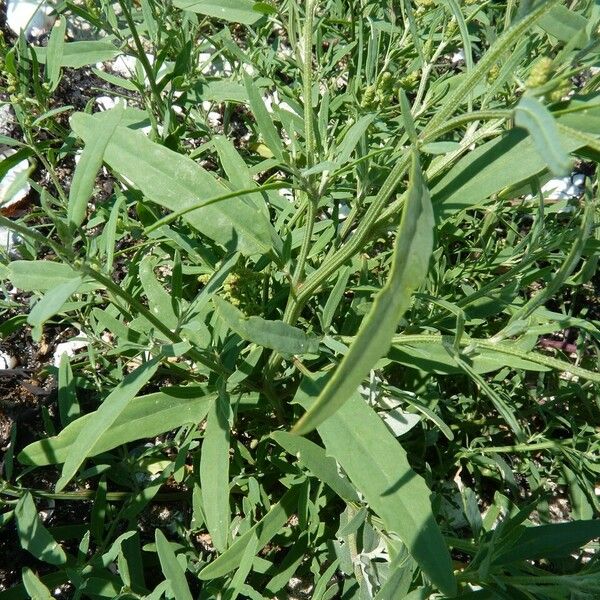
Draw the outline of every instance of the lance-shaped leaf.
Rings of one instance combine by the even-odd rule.
[[[265,143],[276,159],[280,161],[283,159],[283,144],[275,126],[266,108],[261,95],[257,87],[251,78],[246,75],[244,79],[251,109],[255,117],[258,129]]]
[[[166,388],[159,392],[134,398],[125,408],[89,451],[87,456],[95,456],[123,444],[140,439],[153,437],[189,423],[198,423],[204,418],[215,398],[215,394],[207,394],[205,390],[198,386]],[[99,416],[96,410],[73,421],[55,436],[29,444],[18,454],[18,459],[22,464],[39,466],[63,463],[69,454],[70,450],[83,428]]]
[[[25,588],[30,597],[36,600],[53,600],[53,597],[49,590],[29,567],[24,567],[22,570],[22,580]]]
[[[220,553],[224,552],[227,546],[231,516],[229,501],[229,466],[230,432],[229,417],[230,409],[229,398],[223,390],[209,409],[201,453],[200,464],[200,479],[203,502],[203,510],[208,531],[215,547]]]
[[[170,210],[180,210],[200,204],[207,199],[226,194],[230,191],[211,174],[191,159],[151,141],[142,133],[120,125],[114,130],[106,149],[103,161],[142,192],[150,200]],[[267,254],[273,250],[269,220],[266,215],[239,196],[202,207],[184,214],[183,219],[193,228],[232,251],[238,250],[246,255]],[[93,116],[81,113],[72,116],[71,125],[75,133],[89,143],[100,134],[111,111],[107,111]]]
[[[63,53],[65,32],[66,32],[66,18],[59,18],[52,29],[47,48],[46,74],[50,87],[50,91],[54,91],[58,85],[60,78],[60,71]]]
[[[76,473],[79,467],[89,455],[102,436],[114,423],[141,388],[148,383],[158,367],[159,359],[155,358],[139,367],[127,375],[117,387],[109,394],[95,414],[95,418],[85,423],[67,454],[60,478],[56,485],[56,490],[60,492]]]
[[[100,40],[92,40],[90,41],[80,41],[64,43],[59,63],[61,67],[78,68],[88,65],[106,61],[114,58],[122,52],[110,41]],[[49,48],[32,46],[31,48],[35,53],[37,60],[42,64],[47,62]]]
[[[355,391],[336,413],[318,426],[318,432],[324,443],[328,455],[336,459],[373,511],[381,517],[387,531],[396,533],[427,576],[442,592],[452,598],[456,587],[450,554],[433,515],[430,499],[430,492],[423,479],[411,469],[404,449],[372,408]],[[305,377],[294,400],[308,410],[323,389],[325,377],[315,380]]]
[[[42,327],[45,322],[60,311],[69,298],[79,289],[83,282],[82,278],[78,276],[74,278],[61,283],[51,289],[34,305],[29,314],[27,320],[29,324],[33,326],[32,337],[36,340],[41,339]]]
[[[277,443],[289,453],[295,456],[299,462],[315,475],[318,479],[329,486],[339,496],[348,502],[358,502],[359,498],[354,488],[347,479],[342,477],[338,472],[338,468],[336,462],[331,456],[327,456],[324,449],[308,439],[283,431],[276,431],[270,435]]]
[[[251,25],[261,18],[262,14],[252,9],[255,4],[253,0],[174,0],[174,6],[181,9],[224,20],[230,22]]]
[[[212,300],[217,309],[218,314],[229,327],[243,339],[288,355],[299,354],[317,354],[319,350],[319,339],[308,335],[301,330],[297,328],[278,320],[267,320],[256,316],[246,317],[238,308],[216,296]]]
[[[531,135],[538,152],[553,173],[558,176],[566,175],[572,167],[567,153],[562,144],[561,137],[554,119],[550,112],[538,101],[534,97],[524,96],[515,109],[515,124],[527,130]]]
[[[87,142],[75,169],[69,193],[68,209],[67,213],[69,222],[75,226],[79,226],[83,223],[88,203],[93,193],[93,188],[97,174],[102,164],[106,147],[116,128],[121,122],[123,116],[124,104],[118,103],[114,110],[109,111],[109,117],[105,120],[103,128],[99,129],[97,136]]]
[[[6,276],[10,279],[14,286],[21,290],[28,291],[40,291],[44,292],[75,279],[79,274],[68,265],[64,263],[46,260],[35,260],[31,261],[23,260],[16,260],[8,264],[8,271]],[[80,291],[90,291],[102,287],[89,278],[85,278]]]
[[[47,563],[55,565],[63,565],[67,560],[67,556],[63,549],[56,541],[44,526],[39,516],[33,499],[30,493],[26,492],[20,499],[15,508],[15,513],[17,524],[17,530],[22,547],[38,559]]]
[[[426,276],[433,245],[433,215],[429,193],[421,173],[418,157],[416,152],[413,156],[408,196],[397,235],[389,280],[377,296],[369,313],[362,323],[356,339],[321,393],[318,399],[294,427],[295,433],[306,434],[330,416],[348,400],[377,361],[388,351],[399,320],[410,305],[412,293],[420,286]]]
[[[178,561],[174,551],[166,538],[160,529],[155,529],[155,539],[156,547],[161,567],[164,574],[171,587],[171,592],[175,600],[193,600],[185,575],[185,572]]]

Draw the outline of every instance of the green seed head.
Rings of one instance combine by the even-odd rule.
[[[553,66],[552,59],[545,56],[539,59],[532,68],[529,77],[526,82],[526,86],[529,88],[534,88],[539,87],[547,83],[551,76],[553,71]]]

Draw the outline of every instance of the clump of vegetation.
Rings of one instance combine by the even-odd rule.
[[[31,206],[0,216],[0,225],[18,236],[0,264],[3,345],[26,339],[35,362],[4,370],[13,383],[34,396],[26,411],[2,404],[9,426],[0,473],[0,521],[5,569],[0,598],[52,598],[55,590],[72,598],[245,598],[384,599],[417,598],[592,599],[599,588],[598,411],[599,359],[597,187],[595,165],[600,156],[598,5],[591,0],[490,3],[452,0],[343,1],[165,0],[65,2],[56,5],[57,19],[45,46],[20,36],[0,45],[5,95],[16,122],[1,141],[16,151],[0,164],[2,177],[19,161],[30,160]],[[56,342],[77,335],[85,348],[51,358]],[[550,193],[549,180],[574,174],[570,193]],[[74,23],[85,26],[86,40],[69,38]]]

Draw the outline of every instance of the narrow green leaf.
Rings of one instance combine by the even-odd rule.
[[[107,397],[99,408],[94,414],[94,418],[86,422],[79,432],[67,454],[59,480],[56,485],[56,491],[60,492],[72,478],[80,466],[90,454],[101,438],[114,423],[141,388],[148,383],[158,368],[160,358],[155,358],[142,365],[127,375]]]
[[[424,144],[420,146],[421,152],[429,154],[436,155],[444,154],[456,151],[461,147],[459,142],[445,141],[447,142],[433,142]]]
[[[71,422],[80,416],[81,410],[77,399],[75,382],[69,359],[67,353],[63,353],[60,360],[58,376],[58,403],[59,413],[62,425],[65,427]]]
[[[427,372],[449,375],[460,373],[461,369],[446,348],[452,345],[452,338],[435,335],[396,336],[387,357],[403,365]],[[517,357],[508,358],[499,348],[497,352],[495,348],[480,348],[475,345],[477,341],[466,337],[461,340],[461,345],[468,346],[470,340],[474,344],[468,355],[469,363],[475,372],[481,374],[496,371],[506,367],[534,371],[545,371],[549,368],[535,362]]]
[[[60,73],[64,47],[65,43],[66,21],[65,17],[59,17],[53,26],[48,43],[47,50],[46,77],[50,87],[50,91],[54,91],[58,85],[60,80]]]
[[[358,502],[359,498],[355,490],[348,480],[339,475],[336,460],[327,455],[324,449],[311,441],[288,432],[278,431],[271,434],[272,439],[293,456],[322,482],[326,484],[346,502]]]
[[[33,328],[32,335],[35,339],[39,340],[41,336],[41,328],[46,321],[59,312],[70,297],[79,289],[83,282],[82,277],[76,277],[59,284],[46,292],[44,296],[38,300],[29,313],[27,321]]]
[[[473,62],[471,42],[466,22],[457,0],[444,0],[444,3],[447,4],[457,23],[460,34],[463,47],[467,72],[470,72],[473,68]]]
[[[98,77],[118,87],[134,92],[138,92],[138,86],[132,81],[101,70],[94,67],[90,70]]]
[[[163,287],[157,279],[154,270],[156,263],[156,259],[148,255],[141,260],[139,267],[139,275],[141,283],[148,301],[148,305],[151,312],[160,318],[169,329],[174,330],[178,324],[178,318],[173,309],[172,297]]]
[[[254,559],[258,549],[258,533],[254,531],[245,549],[238,568],[231,581],[231,600],[236,600],[242,590],[246,578],[250,573],[252,569]]]
[[[158,25],[154,16],[152,9],[151,3],[147,0],[141,0],[141,5],[144,23],[151,38],[155,38],[157,34],[158,30]]]
[[[275,158],[282,162],[283,158],[283,147],[281,139],[273,122],[268,112],[258,89],[252,79],[246,74],[244,78],[245,85],[248,96],[251,109],[255,117],[258,129],[266,144],[273,154]]]
[[[244,160],[230,140],[224,136],[215,136],[213,139],[213,144],[219,156],[221,163],[229,181],[235,189],[242,191],[251,190],[255,190],[259,191],[260,187],[255,180],[250,170]],[[261,193],[244,194],[242,197],[245,202],[263,213],[270,225],[270,219],[269,208],[265,199],[268,194],[277,192],[273,192],[265,190]],[[274,247],[277,253],[280,254],[283,247],[283,243],[276,231],[274,227],[270,226],[270,230]]]
[[[88,456],[94,456],[112,449],[118,446],[138,439],[151,438],[189,423],[199,423],[206,415],[209,408],[214,401],[215,394],[206,394],[203,388],[194,386],[167,388],[155,393],[133,398],[112,424],[101,436],[88,452]],[[18,454],[18,459],[22,464],[39,466],[63,463],[83,429],[97,418],[98,410],[72,422],[56,436],[29,444]]]
[[[144,575],[144,567],[140,545],[140,537],[137,532],[129,531],[121,537],[121,541],[119,553],[117,559],[117,565],[119,573],[125,584],[135,592],[137,590],[144,590],[146,587]],[[126,535],[130,533],[134,535]]]
[[[238,309],[228,302],[214,295],[213,301],[219,315],[229,328],[246,340],[261,346],[269,348],[285,354],[319,354],[319,339],[308,335],[301,330],[297,328],[278,320],[268,320],[255,316],[247,317]]]
[[[241,23],[247,25],[252,25],[263,16],[258,12],[253,10],[254,4],[254,0],[174,0],[173,5],[178,8],[235,23]]]
[[[77,69],[84,66],[106,61],[113,59],[121,53],[117,47],[112,42],[105,40],[93,40],[89,41],[80,41],[64,43],[60,66]],[[45,64],[47,59],[48,51],[46,47],[31,46],[39,63]]]
[[[570,172],[571,162],[566,151],[563,147],[561,138],[554,119],[550,112],[535,98],[528,96],[524,96],[515,109],[515,124],[527,130],[531,135],[537,150],[553,173],[558,176],[566,175]]]
[[[83,223],[89,201],[92,196],[95,180],[98,172],[102,165],[104,154],[108,144],[116,128],[122,122],[124,103],[118,103],[114,109],[107,112],[107,117],[104,121],[103,126],[94,137],[87,140],[79,161],[76,166],[69,193],[68,209],[67,213],[69,221],[73,226],[78,227]]]
[[[78,273],[66,264],[52,261],[40,260],[26,261],[28,260],[17,260],[8,264],[8,277],[15,287],[24,291],[38,291],[45,292],[62,284],[67,282],[72,281],[78,277]],[[91,284],[87,283],[81,288],[86,290],[95,289],[98,285]]]
[[[62,584],[67,583],[69,579],[64,570],[60,570],[42,576],[38,579],[49,589],[54,589]],[[4,591],[0,592],[0,600],[23,600],[26,596],[27,592],[23,582]]]
[[[345,134],[340,144],[336,149],[335,164],[339,167],[343,165],[350,160],[352,153],[372,122],[376,119],[376,114],[370,114],[362,117],[355,123],[350,128]]]
[[[585,146],[590,148],[596,152],[600,152],[600,139],[586,131],[581,131],[568,126],[557,121],[558,130],[564,135],[576,140],[578,140]]]
[[[351,274],[351,267],[346,267],[339,272],[337,280],[331,292],[323,309],[321,320],[322,329],[325,333],[330,329],[336,310],[340,303],[346,290],[347,283]]]
[[[328,454],[336,459],[373,510],[381,517],[387,530],[395,532],[400,538],[426,575],[446,595],[453,596],[456,587],[450,554],[434,518],[429,497],[430,493],[423,479],[411,469],[404,450],[379,417],[354,391],[348,400],[329,418],[318,425],[318,431],[325,445]],[[314,381],[305,377],[294,401],[307,409],[321,397],[325,378]]]
[[[198,576],[201,580],[208,580],[223,576],[238,568],[243,558],[246,547],[252,542],[255,535],[258,539],[257,550],[261,550],[284,525],[292,514],[297,510],[298,499],[300,491],[304,486],[294,486],[286,492],[278,503],[272,506],[268,513],[249,530],[234,541],[228,550],[201,570]]]
[[[39,560],[54,565],[61,565],[67,562],[67,556],[62,548],[55,540],[50,533],[44,526],[38,514],[36,506],[30,493],[26,492],[20,499],[16,506],[15,511],[17,530],[21,546]]]
[[[228,396],[223,389],[208,411],[206,427],[201,450],[200,465],[200,482],[202,491],[203,509],[206,525],[214,546],[221,554],[227,549],[231,516],[229,496],[229,469],[230,427],[229,418],[231,410]]]
[[[170,210],[178,210],[197,204],[199,200],[227,194],[228,190],[214,176],[192,160],[150,140],[142,133],[122,126],[116,128],[108,144],[104,157],[105,162],[143,192],[148,199]],[[183,218],[198,231],[232,251],[238,250],[246,255],[257,254],[268,254],[272,249],[270,222],[266,215],[246,203],[242,197],[236,197],[225,201],[209,205],[185,214]],[[79,113],[72,116],[71,125],[76,134],[86,141],[98,135],[110,110],[93,116]]]
[[[92,538],[97,544],[102,544],[107,510],[107,500],[106,496],[107,492],[107,488],[106,477],[103,475],[98,482],[90,516],[89,530]]]
[[[256,182],[253,178],[247,165],[244,160],[240,155],[231,141],[227,137],[219,135],[214,137],[212,142],[218,154],[222,165],[228,179],[233,186],[238,189],[248,189],[257,186]],[[254,202],[256,197],[251,196],[249,201]]]
[[[575,38],[579,38],[578,43],[574,48],[583,48],[588,40],[585,31],[588,21],[583,15],[568,9],[566,6],[559,5],[552,8],[552,10],[541,18],[538,23],[539,27],[562,42],[570,42]]]
[[[519,526],[520,535],[515,539],[515,543],[509,547],[500,549],[491,560],[494,565],[503,565],[526,560],[535,560],[543,558],[566,558],[571,554],[593,539],[600,537],[600,520],[577,521],[551,524],[531,527]]]
[[[420,286],[427,274],[429,261],[433,245],[433,216],[429,194],[421,173],[416,152],[413,156],[408,196],[397,235],[390,275],[387,283],[377,296],[369,313],[362,323],[354,342],[317,400],[294,427],[294,432],[304,434],[312,430],[335,412],[355,391],[362,380],[379,359],[387,353],[398,322],[410,304],[412,293]]]
[[[38,126],[43,122],[50,118],[65,112],[68,112],[74,110],[74,106],[70,105],[62,106],[50,110],[43,113],[36,118],[32,123],[32,127]]]
[[[22,568],[22,579],[24,587],[32,600],[53,600],[53,597],[48,588],[44,585],[33,571],[27,567]]]
[[[498,412],[508,425],[520,442],[525,442],[525,434],[522,429],[515,414],[515,410],[510,407],[500,393],[496,392],[493,387],[488,384],[486,380],[477,373],[452,349],[448,347],[448,351],[454,355],[454,359],[458,365],[462,368],[465,373],[469,375],[491,401]]]
[[[162,571],[170,585],[171,592],[176,600],[193,600],[185,575],[185,572],[180,565],[170,544],[160,529],[155,529],[155,539],[156,547]]]

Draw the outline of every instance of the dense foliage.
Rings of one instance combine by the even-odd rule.
[[[1,52],[5,90],[17,122],[13,133],[0,141],[17,151],[0,163],[0,175],[25,158],[36,205],[0,222],[16,234],[0,265],[4,341],[23,335],[34,348],[76,335],[86,341],[82,350],[41,363],[34,377],[51,392],[12,426],[0,477],[0,527],[26,551],[20,582],[0,594],[0,598],[50,598],[55,589],[71,598],[303,598],[323,599],[478,598],[598,598],[600,573],[594,540],[600,535],[598,401],[600,332],[595,162],[600,158],[599,4],[593,0],[477,2],[469,0],[321,0],[261,2],[250,0],[64,0],[47,43],[4,39]],[[547,180],[575,172],[587,175],[584,189],[570,198],[549,195]],[[86,38],[73,41],[73,23],[85,28]],[[84,101],[69,88],[84,85]],[[106,95],[120,100],[106,111]]]

